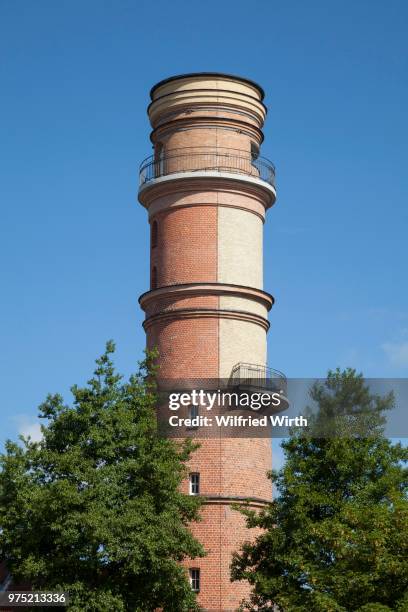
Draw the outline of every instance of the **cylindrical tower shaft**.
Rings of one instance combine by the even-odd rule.
[[[159,353],[159,376],[166,379],[191,378],[229,378],[233,369],[243,364],[254,372],[262,372],[266,365],[266,333],[269,326],[267,314],[273,303],[273,296],[263,291],[263,226],[266,210],[275,202],[274,167],[258,154],[264,136],[261,131],[266,112],[262,89],[252,81],[219,73],[199,73],[166,79],[153,87],[148,111],[151,124],[154,155],[142,163],[139,200],[148,210],[151,235],[151,288],[139,300],[146,313],[145,327],[148,348],[158,347]],[[251,499],[253,507],[259,507],[271,498],[271,486],[266,474],[271,467],[271,448],[269,439],[201,439],[201,447],[194,455],[190,466],[191,474],[199,474],[199,491],[207,500],[203,513],[203,521],[191,528],[207,549],[207,557],[186,563],[201,604],[207,610],[234,610],[248,591],[247,585],[229,582],[231,555],[248,536],[241,515],[231,508],[231,504],[241,499]]]

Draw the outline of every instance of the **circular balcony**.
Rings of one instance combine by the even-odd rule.
[[[230,380],[231,384],[235,386],[246,386],[256,388],[259,390],[279,391],[286,394],[287,390],[287,381],[286,377],[281,371],[262,365],[239,362],[232,369]]]
[[[156,179],[174,174],[208,173],[233,174],[242,175],[263,181],[275,188],[275,166],[268,160],[260,156],[254,157],[247,151],[226,148],[194,147],[188,147],[179,149],[172,149],[159,156],[155,155],[150,156],[141,163],[139,172],[140,184],[140,189]]]
[[[231,387],[243,392],[252,393],[262,393],[271,394],[276,393],[280,395],[280,403],[276,408],[276,412],[288,409],[289,403],[287,396],[287,378],[281,371],[262,365],[241,362],[234,365],[231,372],[229,383]]]

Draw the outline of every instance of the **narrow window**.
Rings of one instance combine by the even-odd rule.
[[[193,419],[199,415],[199,409],[198,405],[190,405],[189,408],[189,418]]]
[[[155,146],[155,152],[154,157],[155,165],[154,163],[155,169],[155,178],[157,178],[165,174],[164,169],[164,152],[163,143],[159,142],[157,142]]]
[[[188,418],[192,420],[199,416],[199,407],[196,405],[190,405],[188,409]],[[189,428],[187,429],[196,429],[199,427],[196,425],[191,425],[187,427]]]
[[[152,269],[151,274],[151,289],[156,289],[158,285],[157,270],[156,266],[155,265]]]
[[[251,142],[251,157],[252,161],[255,161],[259,156],[259,146],[257,143]]]
[[[200,474],[198,473],[191,473],[190,476],[190,495],[197,495],[199,494],[200,486]]]
[[[151,227],[151,247],[153,248],[157,247],[158,241],[158,224],[156,220],[154,220]]]
[[[163,143],[159,142],[158,141],[155,145],[154,151],[155,155],[155,160],[156,162],[161,160],[163,156]]]
[[[190,584],[193,591],[197,593],[200,591],[200,569],[196,568],[189,569]]]

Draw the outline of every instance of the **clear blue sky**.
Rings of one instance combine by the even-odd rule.
[[[277,165],[278,201],[265,226],[265,288],[276,296],[269,337],[269,364],[293,376],[324,376],[328,368],[354,366],[368,376],[408,376],[408,183],[407,160],[408,136],[408,4],[403,1],[246,1],[44,0],[0,0],[0,163],[1,361],[0,441],[34,427],[37,407],[48,391],[66,393],[71,383],[85,381],[109,337],[117,342],[117,365],[128,374],[142,354],[144,338],[137,298],[148,286],[148,229],[145,211],[136,202],[139,162],[150,153],[147,107],[149,87],[167,76],[192,71],[222,71],[250,77],[263,85],[269,110],[262,153]]]

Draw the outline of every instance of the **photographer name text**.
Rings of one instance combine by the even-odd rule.
[[[170,426],[177,427],[186,427],[190,428],[201,427],[213,427],[215,425],[219,427],[266,427],[271,424],[274,427],[307,427],[308,423],[307,418],[303,416],[299,416],[290,418],[286,416],[278,415],[273,415],[256,417],[237,415],[217,415],[213,417],[203,416],[199,416],[192,418],[184,418],[174,415],[168,418]]]

